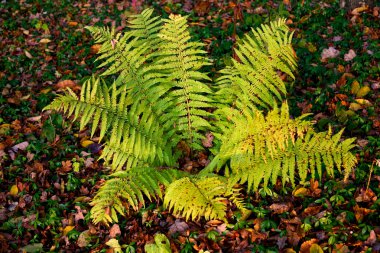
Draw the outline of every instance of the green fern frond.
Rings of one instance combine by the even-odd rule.
[[[195,177],[185,177],[171,183],[167,188],[164,199],[164,206],[174,213],[172,214],[184,216],[186,220],[196,220],[204,216],[206,220],[217,219],[225,220],[226,205],[225,201],[225,197],[227,189],[227,185],[225,181],[218,176],[214,175],[207,175],[209,176]]]
[[[95,224],[102,222],[106,223],[118,222],[118,218],[117,213],[125,215],[130,207],[136,210],[145,205],[145,198],[150,200],[159,198],[162,199],[162,194],[160,185],[168,186],[172,182],[189,174],[173,169],[160,170],[153,168],[134,168],[128,171],[120,171],[111,175],[111,179],[107,180],[105,184],[101,187],[93,199],[91,203],[93,206],[91,210],[91,217]]]
[[[310,122],[303,120],[305,115],[295,119],[290,119],[286,102],[280,109],[275,108],[265,116],[258,110],[253,118],[248,115],[233,118],[234,126],[224,132],[220,153],[204,172],[206,172],[213,168],[220,168],[229,160],[231,183],[231,186],[238,182],[248,184],[248,190],[256,190],[262,181],[267,187],[268,182],[275,184],[280,175],[284,184],[289,179],[294,187],[296,169],[301,181],[305,181],[309,172],[313,178],[316,172],[321,176],[324,165],[328,174],[333,176],[334,168],[339,170],[344,169],[346,176],[356,164],[356,157],[349,151],[354,147],[353,143],[354,139],[350,139],[340,142],[341,132],[335,135],[330,132],[315,133]]]
[[[171,98],[168,119],[175,118],[175,127],[183,140],[188,140],[189,144],[192,148],[201,149],[200,141],[203,136],[199,133],[210,128],[210,123],[205,119],[211,115],[204,109],[212,107],[212,100],[209,95],[213,92],[205,82],[211,80],[207,75],[199,71],[204,66],[209,64],[206,58],[204,57],[205,51],[201,49],[203,43],[192,42],[188,28],[186,18],[178,15],[170,15],[169,19],[165,21],[163,28],[158,35],[162,39],[157,56],[157,71],[163,73],[163,84],[169,87],[167,96]]]
[[[294,79],[293,71],[296,69],[296,58],[291,46],[292,33],[290,33],[284,19],[279,19],[278,21],[269,23],[271,25],[263,25],[245,36],[246,37],[239,42],[238,47],[235,51],[239,61],[233,59],[233,65],[221,71],[222,76],[216,81],[219,88],[217,95],[219,101],[226,101],[228,106],[232,106],[241,111],[252,110],[258,107],[266,109],[271,109],[284,99],[286,92],[286,86],[279,76],[278,71],[284,72]]]
[[[114,39],[115,39],[116,33],[115,35],[115,30],[114,28],[102,27],[96,27],[86,26],[85,28],[90,31],[91,34],[95,41],[95,43],[99,43],[110,42]]]
[[[100,140],[104,137],[107,132],[111,133],[101,156],[106,161],[111,161],[111,165],[114,170],[120,170],[125,164],[127,169],[137,166],[150,166],[165,165],[172,166],[175,162],[172,151],[173,144],[171,144],[170,135],[166,134],[154,115],[150,114],[150,111],[138,106],[130,106],[131,101],[127,99],[123,92],[117,89],[114,84],[110,89],[99,79],[92,77],[84,83],[79,100],[74,93],[70,91],[65,95],[58,96],[46,109],[60,110],[69,117],[73,115],[73,121],[80,117],[80,129],[83,129],[88,123],[92,122],[91,135],[93,135],[98,127],[100,128]]]

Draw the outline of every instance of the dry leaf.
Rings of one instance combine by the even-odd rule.
[[[121,234],[120,228],[118,224],[115,224],[110,228],[109,233],[110,237],[113,238],[117,237],[118,235],[122,235]]]
[[[82,232],[79,236],[77,242],[78,247],[82,248],[88,246],[89,242],[90,244],[91,238],[91,234],[89,230],[86,230]]]
[[[377,200],[377,196],[376,195],[370,188],[366,189],[362,188],[360,191],[360,194],[355,198],[356,202],[366,202],[375,201]]]
[[[72,170],[72,162],[69,160],[65,161],[60,162],[62,163],[62,168],[61,166],[60,171],[64,172],[68,172]]]
[[[91,46],[90,51],[92,54],[97,54],[99,51],[102,45],[100,44],[95,44]]]
[[[24,50],[24,52],[27,58],[28,57],[30,59],[34,58],[33,57],[27,50]]]
[[[206,133],[206,138],[202,140],[202,145],[207,148],[209,148],[213,146],[213,141],[214,137],[212,133],[211,132],[207,132],[209,133]]]
[[[43,44],[47,44],[51,42],[51,40],[50,39],[44,38],[45,39],[41,39],[39,43]]]
[[[75,226],[66,226],[63,230],[63,236],[66,236],[69,232],[75,228]]]
[[[65,80],[58,82],[55,86],[56,88],[61,89],[71,88],[72,90],[76,85],[76,83],[74,81],[70,80]]]
[[[376,234],[374,230],[372,230],[371,229],[370,234],[366,241],[365,242],[366,245],[370,245],[370,246],[374,244],[375,244],[375,243],[377,240]]]
[[[9,192],[9,195],[13,196],[17,196],[18,192],[19,192],[18,189],[17,185],[12,185],[12,186]]]
[[[68,25],[72,27],[74,27],[78,25],[78,22],[73,21],[69,21],[71,22],[68,22]]]
[[[359,89],[360,90],[356,93],[356,97],[361,98],[367,95],[371,90],[371,88],[367,86],[363,86],[363,87]]]
[[[84,220],[84,218],[85,218],[81,209],[80,206],[75,206],[76,211],[77,210],[75,214],[74,215],[74,220],[76,224],[77,224],[79,220]]]
[[[296,189],[293,191],[293,196],[298,197],[306,196],[309,195],[309,190],[303,187]]]
[[[180,219],[176,219],[174,224],[169,227],[169,235],[170,235],[174,234],[178,232],[178,233],[182,233],[189,229],[189,227],[187,223],[179,220]]]
[[[323,49],[321,56],[322,60],[322,61],[330,58],[336,58],[339,54],[341,52],[333,47],[329,47],[328,49]]]
[[[82,141],[81,142],[81,146],[85,148],[94,143],[93,141],[89,140],[84,140]]]
[[[363,6],[361,7],[355,8],[351,13],[351,14],[356,16],[359,15],[360,15],[360,13],[367,10],[368,8],[368,6]]]
[[[365,208],[359,207],[357,204],[353,209],[355,213],[355,217],[358,222],[361,222],[365,216],[376,211],[377,210],[373,210]]]
[[[19,151],[17,150],[25,150],[29,145],[30,144],[26,141],[22,142],[13,146],[11,149],[12,151],[17,152]]]
[[[309,250],[310,253],[322,253],[324,252],[322,248],[317,244],[312,244]]]
[[[313,239],[306,241],[301,244],[300,251],[298,252],[303,253],[309,253],[310,251],[311,246],[317,242],[318,242],[318,240],[314,238]]]
[[[348,53],[344,55],[344,60],[346,61],[350,61],[356,57],[356,54],[354,50],[350,49]]]
[[[269,205],[269,209],[271,209],[274,213],[275,214],[281,214],[285,212],[289,211],[290,207],[290,206],[289,202],[288,204],[284,203],[275,203],[270,206]]]

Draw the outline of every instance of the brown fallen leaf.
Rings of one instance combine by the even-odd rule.
[[[118,224],[114,224],[110,229],[109,232],[110,238],[114,238],[119,235],[121,235],[121,231],[119,226]]]
[[[273,211],[275,215],[276,214],[281,214],[285,212],[289,211],[289,210],[291,206],[291,204],[289,203],[275,203],[270,206],[269,205],[269,209]]]
[[[356,202],[366,202],[375,201],[377,200],[377,196],[376,195],[370,188],[366,189],[362,188],[360,191],[359,195],[355,198]]]
[[[360,207],[357,205],[355,205],[353,209],[355,214],[355,217],[358,222],[361,222],[365,216],[376,211],[377,210],[373,210],[365,208]]]
[[[318,240],[314,238],[312,239],[311,239],[302,243],[300,249],[299,253],[309,253],[310,251],[311,246],[317,242],[318,242]]]
[[[370,246],[376,243],[377,239],[377,238],[376,234],[374,230],[372,230],[371,229],[370,234],[366,241],[365,242],[366,245],[370,245]]]

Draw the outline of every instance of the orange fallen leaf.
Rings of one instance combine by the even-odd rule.
[[[68,25],[72,27],[74,27],[78,25],[78,22],[73,21],[69,21],[71,22],[68,22]]]
[[[91,46],[90,51],[91,53],[96,54],[98,53],[102,45],[100,44],[95,44]]]
[[[55,84],[56,88],[61,89],[69,88],[73,88],[77,85],[76,84],[74,81],[70,80],[65,80],[58,82],[56,85]]]
[[[318,240],[314,238],[313,239],[306,241],[301,244],[300,251],[298,252],[303,253],[309,253],[310,251],[311,246],[317,242]]]
[[[355,8],[351,13],[351,14],[357,16],[355,15],[360,15],[360,13],[367,10],[368,8],[368,6],[363,6],[361,7]]]

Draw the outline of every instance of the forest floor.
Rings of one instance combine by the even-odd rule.
[[[110,252],[117,251],[105,243],[116,238],[124,252],[142,252],[145,244],[152,241],[156,232],[161,232],[170,239],[172,252],[322,252],[380,252],[380,21],[379,8],[358,8],[351,12],[340,9],[335,1],[312,3],[306,0],[294,5],[287,1],[206,1],[116,1],[23,0],[23,1],[0,1],[0,252]],[[98,49],[85,26],[114,26],[119,32],[126,27],[126,17],[151,6],[159,16],[166,17],[171,13],[187,15],[194,40],[202,40],[214,64],[210,69],[213,75],[229,62],[234,42],[251,28],[283,16],[294,33],[294,49],[298,57],[299,72],[288,97],[293,117],[309,112],[317,130],[327,130],[330,125],[335,132],[345,127],[344,138],[356,137],[356,152],[359,163],[346,183],[338,172],[335,179],[326,176],[295,188],[277,186],[242,196],[252,214],[244,220],[233,210],[229,211],[228,224],[215,220],[211,221],[187,222],[162,209],[159,203],[152,203],[136,213],[131,213],[114,226],[93,225],[89,217],[90,201],[107,176],[102,162],[97,160],[103,146],[90,139],[88,131],[79,131],[77,126],[56,113],[41,110],[68,86],[75,91],[81,90],[81,80],[97,71],[96,53]]]

